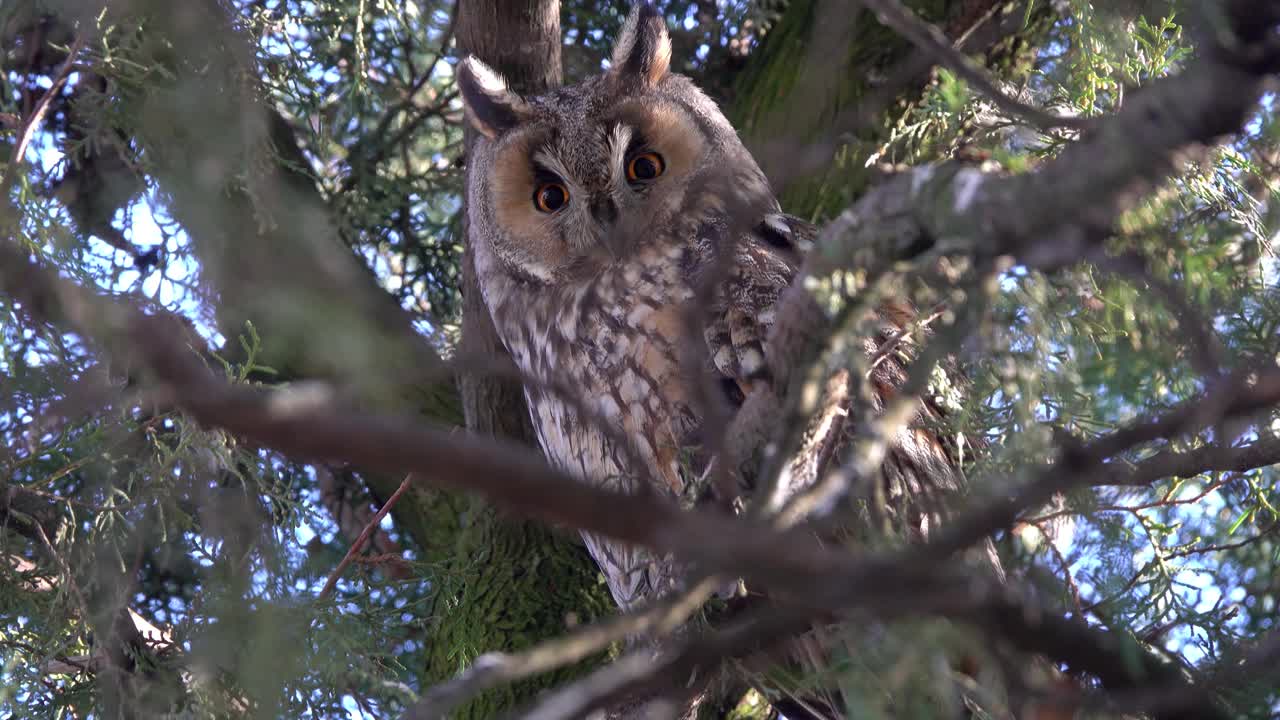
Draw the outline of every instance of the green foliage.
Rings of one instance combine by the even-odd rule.
[[[290,533],[274,530],[324,524],[311,502],[305,470],[218,432],[203,430],[177,414],[151,414],[122,405],[97,414],[95,423],[60,424],[33,435],[31,423],[6,424],[8,483],[47,503],[39,519],[9,509],[8,523],[17,531],[4,542],[4,552],[26,570],[8,568],[0,600],[6,622],[0,641],[6,646],[5,690],[26,717],[43,717],[60,705],[83,715],[97,705],[91,676],[46,669],[48,662],[73,667],[100,652],[106,633],[99,623],[90,636],[81,619],[131,609],[164,628],[165,638],[136,660],[181,677],[181,692],[150,708],[154,712],[185,709],[200,717],[226,717],[228,707],[259,717],[338,711],[342,694],[358,690],[370,703],[401,702],[413,696],[402,683],[412,677],[389,638],[406,637],[404,600],[417,592],[413,582],[389,590],[395,598],[364,597],[358,614],[315,601],[309,586],[317,579]],[[54,375],[88,358],[63,355],[60,365],[30,350],[24,356],[5,353],[5,389],[26,392],[33,407],[54,408],[58,402],[84,402],[87,390]],[[220,364],[229,379],[238,382],[267,369],[255,364],[261,342],[250,326],[241,342],[247,359],[245,365]],[[48,333],[31,333],[32,345],[59,342]],[[18,542],[33,535],[39,542]]]
[[[971,375],[984,402],[972,409],[972,427],[993,440],[996,449],[970,476],[995,483],[1047,450],[1049,438],[1035,429],[1046,419],[1082,437],[1094,437],[1128,420],[1158,413],[1200,393],[1205,386],[1184,341],[1200,318],[1211,325],[1228,368],[1273,359],[1280,350],[1276,329],[1277,283],[1270,241],[1276,230],[1273,213],[1274,175],[1257,162],[1275,142],[1269,106],[1239,141],[1218,149],[1124,217],[1112,242],[1113,253],[1141,258],[1146,270],[1086,265],[1050,277],[1021,273],[1006,278],[996,336]],[[1158,481],[1152,487],[1102,488],[1065,498],[1040,516],[1069,524],[1067,538],[1056,550],[1034,532],[1009,539],[1009,547],[1047,562],[1065,581],[1059,588],[1064,606],[1096,616],[1174,649],[1190,662],[1217,662],[1250,633],[1275,621],[1274,590],[1244,589],[1261,573],[1270,573],[1278,556],[1271,517],[1277,498],[1275,469],[1266,467],[1245,472],[1216,472]],[[1152,23],[1140,18],[1127,24],[1124,43],[1095,23],[1087,3],[1072,3],[1077,21],[1063,25],[1061,39],[1071,50],[1043,67],[1050,93],[1087,116],[1106,112],[1140,85],[1174,70],[1191,55],[1181,27],[1170,16]],[[1134,463],[1163,450],[1185,451],[1217,443],[1242,444],[1274,434],[1267,418],[1250,427],[1225,428],[1137,452]],[[1162,296],[1148,278],[1167,278],[1195,314],[1189,317]],[[1030,149],[1032,156],[1055,153],[1062,143],[1051,139]]]
[[[982,103],[946,70],[940,70],[931,81],[926,75],[922,96],[909,84],[904,96],[883,93],[885,83],[903,83],[910,63],[911,46],[888,29],[871,20],[869,12],[852,20],[852,31],[846,36],[835,32],[839,25],[827,25],[817,18],[819,3],[804,0],[790,3],[781,19],[772,27],[758,57],[740,77],[732,117],[750,146],[764,146],[769,138],[783,133],[800,141],[815,141],[827,135],[832,124],[840,127],[839,146],[828,166],[787,186],[781,200],[789,212],[814,220],[831,218],[867,190],[877,163],[919,163],[948,157]],[[1021,78],[1036,46],[1049,28],[1053,17],[1046,7],[1027,7],[1023,30],[985,49],[982,59],[1012,81]],[[951,27],[972,15],[971,4],[938,0],[915,0],[903,3],[923,18],[958,33],[965,28]],[[814,46],[823,39],[839,54],[835,57],[815,54]],[[998,12],[1009,9],[1010,3],[992,2]]]
[[[439,579],[431,618],[449,617],[448,622],[432,622],[431,646],[423,679],[439,683],[472,665],[482,654],[496,650],[515,652],[528,649],[540,640],[609,615],[613,604],[594,565],[583,561],[585,549],[575,544],[547,542],[552,531],[529,523],[501,522],[483,524],[484,534],[470,533],[459,535],[456,557],[465,559],[453,573]],[[455,711],[454,718],[488,718],[531,700],[545,688],[577,677],[598,663],[598,657],[545,675],[491,690]],[[493,558],[519,557],[527,561],[523,565],[502,564],[494,571]],[[491,512],[476,504],[471,512]]]
[[[399,572],[365,554],[324,599],[317,594],[354,539],[340,516],[386,500],[388,479],[296,462],[153,408],[146,379],[112,363],[84,337],[30,322],[23,308],[0,295],[0,487],[9,499],[0,509],[0,704],[22,717],[106,714],[114,701],[202,717],[390,716],[488,651],[515,651],[612,611],[599,578],[562,534],[523,522],[489,522],[491,510],[452,494],[410,493],[380,539],[400,553]],[[1002,277],[984,333],[962,358],[969,386],[935,384],[955,413],[953,430],[984,442],[963,457],[976,492],[1004,490],[1044,465],[1053,446],[1049,425],[1087,439],[1198,395],[1206,382],[1184,340],[1202,317],[1215,334],[1228,369],[1280,356],[1280,272],[1274,255],[1280,126],[1270,97],[1242,137],[1210,152],[1124,216],[1110,242],[1111,255],[1140,263],[1085,262],[1048,276],[1014,267]],[[255,170],[284,165],[322,201],[342,240],[447,355],[458,322],[462,129],[450,58],[454,4],[411,0],[219,2],[247,43],[243,80],[285,119],[279,146],[246,152],[230,192],[251,190]],[[79,18],[90,34],[73,78],[21,163],[0,165],[7,186],[0,228],[73,280],[183,313],[219,350],[205,364],[241,385],[295,381],[264,357],[288,342],[250,323],[229,333],[215,319],[216,297],[158,168],[182,165],[190,139],[224,127],[155,128],[142,98],[194,103],[168,84],[185,49],[165,43],[152,26],[105,15]],[[1148,486],[1106,486],[1071,492],[997,539],[1012,575],[1032,577],[1052,604],[1164,649],[1197,672],[1231,662],[1280,620],[1280,503],[1274,467],[1158,479]],[[759,142],[785,126],[807,141],[826,138],[842,113],[866,101],[909,46],[865,17],[854,25],[840,58],[823,58],[832,81],[802,103],[790,94],[804,83],[819,3],[795,0],[784,9],[769,3],[666,3],[681,68],[726,102],[747,139]],[[1068,0],[1064,19],[1042,2],[1024,4],[1022,32],[984,55],[1011,95],[1065,114],[1098,117],[1123,106],[1125,96],[1195,60],[1183,16],[1165,9],[1144,19],[1082,0]],[[1075,138],[1069,131],[1044,132],[1011,120],[944,68],[841,140],[827,167],[788,186],[786,208],[812,218],[830,217],[867,189],[871,166],[990,159],[1007,174],[1031,173]],[[830,680],[846,691],[852,717],[940,717],[955,709],[959,678],[948,661],[968,652],[1006,662],[970,630],[941,619],[877,626],[878,640],[834,635],[842,659],[829,678],[766,676],[761,688],[782,694]],[[32,35],[33,3],[0,3],[0,157],[7,163],[18,125],[60,68],[72,37]],[[131,660],[163,681],[113,700],[108,684],[69,669],[108,646],[110,619],[127,606],[161,628],[169,640],[131,652]],[[614,6],[566,1],[562,8],[570,80],[598,68],[623,17]],[[1159,453],[1280,437],[1280,416],[1272,415],[1139,449],[1123,460],[1134,464]],[[590,668],[597,659],[481,695],[458,716],[488,718]],[[1264,717],[1275,688],[1240,687],[1233,696],[1241,717]],[[338,323],[346,297],[286,308],[299,317]],[[964,3],[909,2],[924,18],[946,24]],[[989,712],[1005,706],[1002,678],[983,678]],[[335,504],[322,494],[322,472],[346,478]],[[489,568],[492,558],[519,554],[528,564]],[[1154,288],[1160,278],[1193,312]],[[746,700],[735,717],[761,716]],[[112,223],[123,244],[103,235]]]
[[[1053,458],[1049,424],[1083,438],[1097,437],[1131,420],[1160,413],[1203,392],[1206,383],[1192,356],[1201,317],[1222,347],[1221,356],[1228,369],[1280,358],[1277,264],[1270,243],[1275,233],[1275,171],[1269,161],[1277,140],[1271,99],[1241,139],[1214,150],[1121,219],[1110,247],[1115,256],[1141,262],[1084,264],[1046,276],[1015,267],[1004,275],[984,340],[965,357],[970,396],[959,415],[958,428],[984,445],[978,453],[967,453],[969,479],[979,493],[1022,482]],[[1207,667],[1238,654],[1237,647],[1277,621],[1274,573],[1280,552],[1272,510],[1278,501],[1275,468],[1266,467],[1240,472],[1215,472],[1159,480],[1150,486],[1088,488],[1057,499],[999,540],[1014,574],[1049,577],[1043,589],[1068,613],[1091,617],[1173,652],[1186,664]],[[1006,91],[1065,114],[1092,116],[1110,113],[1138,88],[1193,61],[1193,49],[1176,15],[1119,18],[1085,2],[1072,2],[1070,19],[1052,25],[1028,75]],[[835,160],[921,164],[943,157],[992,158],[1007,173],[1031,172],[1073,138],[1070,133],[1036,131],[1004,117],[947,70],[940,70],[919,100],[888,119],[883,142],[870,151],[853,139]],[[920,693],[927,710],[904,710],[900,694],[884,689],[891,680],[925,688],[947,672],[918,659],[904,662],[904,675],[882,669],[895,661],[878,655],[864,667],[847,667],[853,717],[945,716]],[[1248,423],[1142,448],[1125,460],[1135,463],[1162,451],[1182,452],[1221,443],[1242,445],[1276,436],[1275,413]],[[793,51],[769,83],[750,75],[762,104],[779,97],[804,48],[804,33],[792,28],[792,35],[770,36],[765,52]],[[924,629],[897,628],[904,634],[885,649],[967,647],[958,638],[940,639]],[[1257,687],[1236,696],[1241,714],[1264,711],[1275,695]],[[1170,289],[1189,304],[1190,316],[1151,281],[1167,278]],[[824,195],[802,183],[798,208],[809,208]],[[879,691],[894,699],[890,708],[875,706]],[[833,181],[838,193],[857,186]],[[805,14],[787,16],[802,28]]]
[[[257,38],[262,88],[291,122],[311,166],[304,169],[331,200],[343,222],[343,236],[378,273],[385,287],[409,306],[445,324],[456,323],[459,243],[454,223],[461,190],[462,135],[450,65],[444,58],[452,32],[452,9],[450,3],[354,0],[337,2],[244,4],[244,28]]]

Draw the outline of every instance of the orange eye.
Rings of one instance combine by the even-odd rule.
[[[559,210],[568,202],[569,196],[567,188],[562,183],[546,183],[537,188],[534,194],[534,203],[538,210],[545,213],[553,213]]]
[[[662,175],[665,169],[665,164],[662,156],[654,152],[645,152],[631,158],[627,165],[627,177],[630,182],[643,182],[653,180]]]

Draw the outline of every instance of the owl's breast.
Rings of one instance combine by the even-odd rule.
[[[591,481],[621,475],[636,478],[655,475],[661,487],[677,494],[683,491],[682,449],[697,435],[698,419],[689,400],[679,350],[685,332],[683,315],[692,292],[679,272],[679,249],[665,251],[654,248],[608,268],[589,284],[529,299],[523,323],[502,332],[517,362],[528,375],[576,396],[572,402],[538,387],[526,387],[544,450],[552,460]],[[631,452],[618,452],[617,441],[629,443]]]

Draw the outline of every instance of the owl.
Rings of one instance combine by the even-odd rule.
[[[650,3],[635,5],[615,45],[608,69],[596,77],[534,97],[517,96],[494,71],[472,57],[459,63],[457,78],[468,119],[480,135],[468,159],[468,220],[478,283],[499,335],[526,378],[525,392],[538,440],[549,461],[582,481],[630,493],[657,493],[685,501],[708,468],[700,452],[713,415],[770,382],[766,344],[778,298],[794,279],[814,229],[783,213],[767,179],[717,105],[690,80],[670,70],[671,46],[664,20]],[[670,592],[682,582],[678,564],[645,550],[586,533],[584,539],[621,609]],[[900,476],[942,463],[936,443],[917,443],[912,430],[885,465]],[[879,365],[877,391],[888,394],[902,368],[893,359]]]

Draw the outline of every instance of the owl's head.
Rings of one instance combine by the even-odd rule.
[[[664,19],[650,2],[635,5],[615,45],[609,69],[600,75],[537,97],[521,97],[509,89],[503,79],[477,59],[467,58],[459,65],[457,78],[469,120],[481,135],[470,155],[470,227],[510,274],[530,282],[553,284],[626,256],[637,243],[681,240],[681,232],[723,210],[722,193],[707,191],[709,176],[717,176],[715,187],[729,187],[766,213],[778,207],[760,170],[718,107],[687,78],[670,71],[671,45]]]

